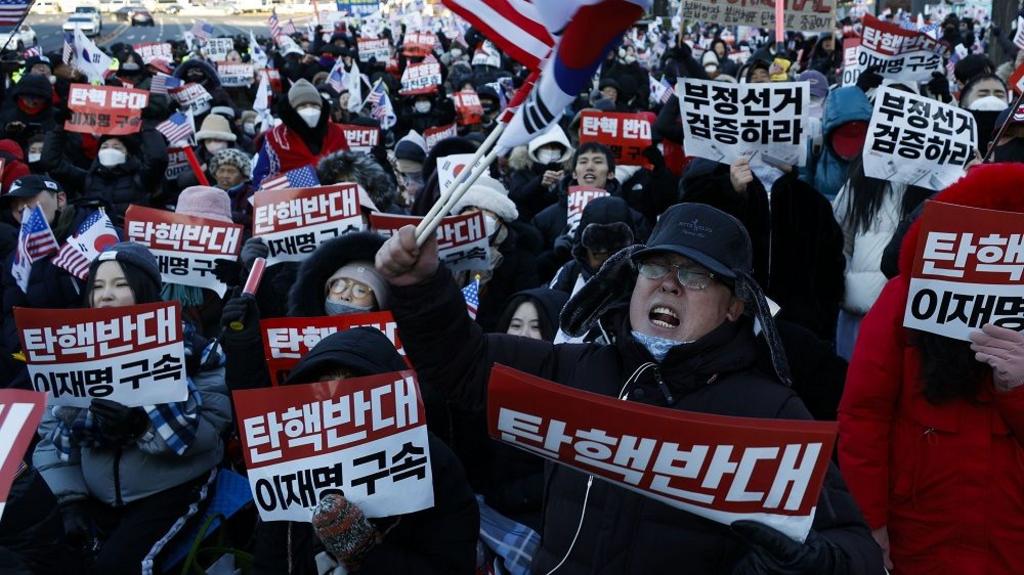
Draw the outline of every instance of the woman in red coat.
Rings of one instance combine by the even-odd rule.
[[[839,456],[841,470],[868,523],[898,575],[1007,575],[1024,573],[1024,335],[990,325],[973,335],[971,344],[902,327],[910,274],[920,226],[916,222],[903,240],[899,275],[891,280],[865,318],[850,365],[839,413]],[[937,201],[1024,213],[1024,195],[1019,187],[1024,178],[1024,164],[981,165],[936,197]]]

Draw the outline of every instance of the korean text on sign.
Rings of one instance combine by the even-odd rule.
[[[488,384],[488,423],[490,436],[555,462],[601,478],[671,506],[723,524],[742,519],[758,520],[802,542],[810,529],[835,438],[836,424],[810,421],[756,420],[662,409],[575,390],[496,364]]]
[[[961,340],[969,340],[969,334],[989,323],[1009,329],[1024,331],[1024,215],[929,201],[924,207],[903,326]]]
[[[111,86],[93,86],[86,84],[71,84],[68,97],[68,106],[72,114],[65,124],[65,129],[74,132],[105,135],[124,135],[138,132],[141,127],[141,111],[148,103],[149,93],[145,91]]]
[[[131,407],[186,400],[187,394],[180,302],[175,301],[114,308],[70,309],[43,309],[15,308],[14,315],[31,382],[36,391],[48,393],[50,405],[88,407],[93,398],[106,398]]]
[[[878,67],[878,73],[886,78],[905,81],[927,81],[933,72],[944,72],[943,57],[947,49],[937,40],[923,33],[905,29],[894,23],[884,22],[870,15],[864,16],[861,42],[857,54],[857,63],[860,71],[872,66]]]
[[[326,492],[342,493],[370,518],[401,515],[433,507],[433,491],[425,413],[414,371],[403,371],[346,380],[238,391],[233,396],[250,484],[261,518],[265,521],[310,521],[313,508]]]
[[[291,188],[262,191],[254,196],[254,219],[253,234],[263,238],[269,249],[268,265],[291,261],[302,261],[322,243],[351,231],[360,231],[364,229],[363,219],[360,206],[358,185],[353,183],[344,183],[334,185],[309,188]]]
[[[723,26],[751,26],[757,28],[775,29],[775,13],[773,3],[765,2],[737,2],[733,0],[682,0],[680,11],[689,20],[709,23],[713,22]],[[806,32],[831,32],[835,26],[835,16],[836,0],[785,1],[785,19],[784,28],[788,30],[800,30]]]
[[[380,144],[380,128],[371,126],[365,126],[342,124],[341,126],[350,150],[358,152],[369,153],[371,149]]]
[[[397,330],[397,325],[390,311],[373,312],[304,318],[272,318],[259,321],[263,338],[265,358],[272,385],[277,385],[282,383],[301,358],[324,338],[334,333],[360,327],[372,327],[382,332],[391,342],[399,353],[405,355]]]
[[[440,259],[452,272],[471,270],[485,270],[490,268],[490,249],[482,212],[475,213],[444,217],[436,232]],[[402,216],[374,213],[370,215],[371,228],[386,236],[390,236],[398,232],[400,228],[406,225],[417,225],[422,218],[413,216]]]
[[[412,95],[432,93],[436,91],[441,84],[441,75],[440,64],[436,62],[422,62],[424,63],[409,65],[406,69],[401,78],[401,87],[400,95],[407,96]]]
[[[233,65],[223,64],[218,64],[217,70],[223,86],[228,87],[247,87],[252,85],[255,80],[255,72],[252,64],[237,64]]]
[[[579,134],[579,143],[598,142],[610,148],[615,155],[616,165],[635,165],[650,168],[650,162],[643,157],[643,152],[652,145],[652,132],[650,116],[645,113],[623,113],[584,111],[581,115]]]
[[[225,222],[132,205],[127,211],[125,217],[125,229],[129,239],[148,247],[157,259],[164,282],[210,289],[223,296],[227,287],[217,276],[215,272],[219,260],[236,261],[240,251],[243,226]]]
[[[739,157],[759,155],[773,158],[776,163],[802,166],[806,163],[805,124],[809,100],[809,84],[805,82],[758,84],[732,84],[692,79],[682,79],[677,86],[684,129],[684,147],[688,154],[731,165]]]
[[[567,223],[570,234],[575,233],[580,223],[584,209],[591,201],[600,197],[605,197],[611,195],[606,191],[601,189],[582,186],[573,186],[568,189],[567,204]]]
[[[864,172],[870,177],[937,190],[942,190],[963,175],[965,164],[973,158],[977,145],[977,126],[972,113],[957,106],[944,104],[929,98],[890,88],[882,88],[876,92],[875,102],[864,150]]]
[[[147,43],[135,44],[133,47],[142,59],[144,64],[149,64],[153,61],[159,59],[168,62],[173,62],[173,56],[171,44],[164,42]]]
[[[375,59],[379,62],[385,63],[389,59],[391,52],[390,42],[385,38],[379,39],[363,38],[359,38],[358,43],[358,47],[359,59],[368,63],[371,59]]]

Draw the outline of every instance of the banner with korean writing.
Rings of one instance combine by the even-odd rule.
[[[168,161],[165,171],[165,179],[169,181],[175,181],[179,175],[190,170],[190,166],[186,154],[182,148],[167,147]]]
[[[428,128],[423,133],[427,154],[439,142],[450,137],[457,137],[457,125],[454,123],[446,125]]]
[[[457,114],[457,121],[459,126],[465,126],[479,124],[482,122],[483,108],[478,95],[473,89],[467,89],[456,93],[452,96]]]
[[[295,262],[304,260],[322,243],[351,231],[360,231],[365,228],[361,210],[358,185],[353,183],[343,183],[334,185],[306,188],[289,188],[273,190],[264,190],[254,196],[254,218],[253,235],[263,238],[269,249],[267,266],[283,262]]]
[[[962,206],[933,201],[928,201],[923,210],[903,326],[965,341],[969,340],[969,334],[989,323],[1009,329],[1024,331],[1024,214]]]
[[[224,87],[250,87],[255,81],[255,73],[253,65],[249,64],[219,64],[217,68],[221,82]]]
[[[380,137],[381,131],[379,127],[347,124],[340,125],[343,131],[350,150],[358,152],[369,153],[372,148],[380,144]]]
[[[444,217],[436,232],[440,259],[453,273],[469,270],[490,270],[490,253],[489,240],[482,212],[473,213]],[[423,217],[393,215],[373,212],[370,216],[370,227],[388,238],[406,225],[418,225]]]
[[[643,405],[573,389],[500,365],[493,366],[488,386],[488,423],[490,436],[549,460],[595,476],[678,509],[727,525],[740,519],[756,520],[802,542],[810,529],[836,436],[835,422],[776,420],[721,416]]]
[[[0,518],[2,516],[12,485],[19,473],[25,470],[23,457],[31,444],[44,411],[46,400],[45,394],[29,390],[9,389],[1,389],[0,394]]]
[[[131,205],[126,212],[124,225],[128,238],[147,247],[157,258],[163,282],[198,287],[213,290],[223,298],[228,286],[217,275],[221,260],[236,261],[241,248],[243,226],[218,220],[198,217],[135,205]]]
[[[438,42],[436,35],[432,32],[412,32],[406,34],[403,38],[403,54],[408,57],[411,56],[415,57],[420,56],[424,57],[431,54]]]
[[[840,82],[841,86],[855,86],[862,70],[859,64],[859,50],[861,43],[861,39],[859,38],[846,38],[843,42],[843,64],[841,80]]]
[[[682,0],[679,13],[689,21],[712,23],[722,26],[748,26],[775,29],[774,1],[756,1],[738,2],[734,0]],[[784,29],[808,32],[831,32],[835,26],[836,16],[836,0],[786,0]]]
[[[205,43],[202,49],[208,58],[215,62],[222,62],[226,60],[228,53],[234,50],[234,41],[230,38],[209,38]]]
[[[945,73],[943,57],[947,52],[945,46],[937,39],[920,32],[905,29],[894,23],[884,22],[870,15],[866,15],[863,20],[862,38],[858,53],[858,65],[861,71],[871,66],[877,66],[879,75],[890,79],[915,82],[929,80],[933,72]]]
[[[635,165],[648,169],[652,167],[649,161],[643,156],[643,152],[652,145],[651,116],[646,113],[623,113],[586,110],[582,112],[579,130],[579,143],[598,142],[610,148],[615,156],[616,165]]]
[[[250,484],[261,520],[311,522],[313,509],[325,493],[336,492],[355,504],[370,518],[398,516],[432,508],[434,500],[426,419],[419,387],[413,370],[343,380],[236,391],[232,395]]]
[[[584,209],[590,202],[596,198],[610,196],[608,192],[602,189],[583,186],[572,186],[568,188],[567,201],[567,225],[569,229],[569,234],[575,233],[580,223]]]
[[[390,56],[391,52],[391,48],[389,40],[385,38],[375,39],[377,38],[359,38],[358,43],[358,49],[359,59],[364,62],[368,62],[373,59],[380,63],[386,63]]]
[[[200,116],[211,110],[213,98],[209,93],[201,84],[195,83],[188,83],[183,86],[169,90],[169,93],[183,110],[189,110],[195,116]]]
[[[954,105],[943,104],[934,99],[887,87],[876,90],[874,107],[863,152],[864,173],[869,177],[936,190],[944,189],[963,175],[965,164],[973,158],[978,144],[976,121],[971,112]]]
[[[100,135],[125,135],[138,132],[141,128],[141,111],[148,104],[149,92],[141,90],[110,86],[93,86],[86,84],[72,84],[69,91],[68,104],[71,114],[64,127],[67,131]]]
[[[336,6],[339,13],[347,14],[353,16],[369,16],[377,12],[380,8],[380,0],[336,0]]]
[[[87,408],[93,398],[106,398],[130,407],[184,401],[188,393],[184,362],[181,304],[175,301],[120,307],[76,309],[60,309],[14,308],[14,316],[31,383],[35,390],[48,394],[48,404]],[[103,260],[113,252],[104,252],[98,259]]]
[[[155,60],[162,60],[169,63],[174,61],[171,43],[164,42],[149,42],[145,43],[135,44],[133,47],[135,51],[142,59],[144,64],[149,64]]]
[[[390,311],[373,312],[317,317],[296,317],[264,319],[259,322],[263,338],[265,358],[272,385],[282,384],[290,372],[302,357],[324,338],[334,333],[358,327],[372,327],[382,332],[392,343],[401,355],[405,355],[397,330],[397,325]]]
[[[401,78],[401,89],[399,94],[403,96],[409,96],[421,94],[430,94],[436,92],[441,84],[441,73],[440,64],[436,61],[408,65]]]
[[[677,85],[684,130],[684,148],[689,155],[731,165],[737,158],[761,156],[764,163],[803,166],[806,162],[805,122],[809,103],[809,82],[797,82],[750,84],[735,84],[693,79],[681,79]]]

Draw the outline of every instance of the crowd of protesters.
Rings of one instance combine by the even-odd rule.
[[[163,75],[202,85],[212,99],[193,116],[199,174],[168,165],[178,146],[156,128],[183,107],[165,92],[152,91],[137,134],[104,136],[65,130],[71,84],[87,82],[63,54],[3,55],[4,105],[0,114],[0,247],[4,255],[0,381],[4,387],[32,389],[12,310],[118,307],[177,299],[183,308],[189,396],[186,401],[137,408],[98,398],[87,408],[49,407],[8,497],[0,525],[0,571],[7,573],[154,573],[176,567],[165,559],[209,503],[218,468],[245,474],[230,392],[366,376],[407,368],[390,341],[374,329],[358,328],[326,337],[279,383],[268,372],[259,320],[391,311],[422,390],[428,420],[434,501],[433,508],[401,517],[367,519],[357,505],[334,493],[319,502],[312,524],[261,521],[250,508],[222,527],[249,558],[242,572],[274,574],[375,573],[522,573],[881,574],[1024,574],[1024,335],[987,325],[966,342],[903,327],[921,206],[933,198],[961,205],[1024,213],[1024,120],[1013,113],[1008,78],[1024,59],[1008,32],[954,13],[928,22],[959,61],[927,81],[902,88],[970,111],[977,121],[979,148],[959,181],[940,192],[867,176],[862,152],[882,74],[871,66],[843,87],[843,40],[859,36],[860,20],[854,15],[823,34],[788,33],[784,43],[771,42],[767,31],[682,21],[640,20],[607,50],[598,72],[552,128],[501,156],[455,205],[451,215],[483,212],[490,251],[489,269],[451,274],[439,261],[434,241],[418,246],[410,226],[388,239],[371,230],[349,233],[322,244],[303,261],[270,266],[254,296],[237,290],[269,246],[253,232],[252,200],[265,180],[304,166],[314,167],[319,185],[355,182],[380,213],[424,216],[443,194],[439,161],[478,150],[529,72],[472,28],[440,34],[432,56],[402,50],[406,28],[385,26],[376,32],[394,47],[386,62],[359,56],[360,20],[293,34],[289,41],[236,36],[230,63],[249,63],[261,52],[278,73],[267,110],[259,106],[259,82],[229,88],[191,40],[169,39],[174,60],[144,59],[128,44],[104,48],[119,63],[105,84],[146,90]],[[760,522],[716,523],[487,438],[487,375],[496,362],[578,389],[669,409],[758,418],[838,420],[839,442],[806,540],[799,542]],[[12,275],[24,211],[38,204],[59,245],[99,210],[119,229],[131,204],[244,225],[241,256],[215,270],[227,293],[167,282],[152,252],[127,240],[107,246],[83,280],[45,258],[32,263],[26,289]],[[809,81],[813,126],[806,165],[766,169],[744,158],[728,164],[686,155],[679,96],[655,97],[652,87],[687,78],[729,83]],[[642,166],[618,165],[610,147],[579,140],[580,118],[586,111],[648,113],[654,130]],[[440,62],[443,83],[427,93],[401,96],[402,70],[427,58]],[[367,150],[352,150],[341,125],[380,127],[381,141]],[[569,192],[575,185],[607,191],[570,224]],[[468,88],[478,94],[483,114],[465,123],[451,96]],[[479,301],[475,320],[467,315],[461,290],[476,281]],[[681,224],[700,220],[715,230],[707,238],[682,234]],[[370,95],[382,86],[395,109],[392,121]],[[427,144],[427,130],[454,124],[458,134]],[[338,64],[356,83],[329,81]],[[998,43],[1003,62],[985,55]]]

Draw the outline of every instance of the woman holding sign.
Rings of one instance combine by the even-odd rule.
[[[900,575],[965,574],[1006,575],[1024,573],[1024,452],[1024,334],[988,324],[972,333],[970,342],[903,327],[912,270],[918,251],[922,222],[917,221],[903,240],[899,274],[886,285],[862,323],[839,412],[839,456],[842,472],[875,537],[886,554],[888,567]],[[964,178],[935,197],[936,201],[1024,214],[1024,201],[1017,186],[1024,176],[1024,165],[997,164],[974,167]],[[953,268],[952,258],[935,266]]]
[[[95,561],[80,572],[109,574],[152,572],[173,538],[183,530],[189,518],[196,516],[212,485],[223,454],[222,434],[232,421],[220,354],[185,325],[185,362],[189,391],[187,401],[130,408],[111,400],[93,399],[89,409],[58,407],[48,411],[39,427],[40,440],[35,449],[33,461],[59,502],[69,541],[95,549]],[[121,307],[160,301],[161,280],[156,258],[140,244],[125,242],[109,247],[90,265],[85,302],[88,307]]]

